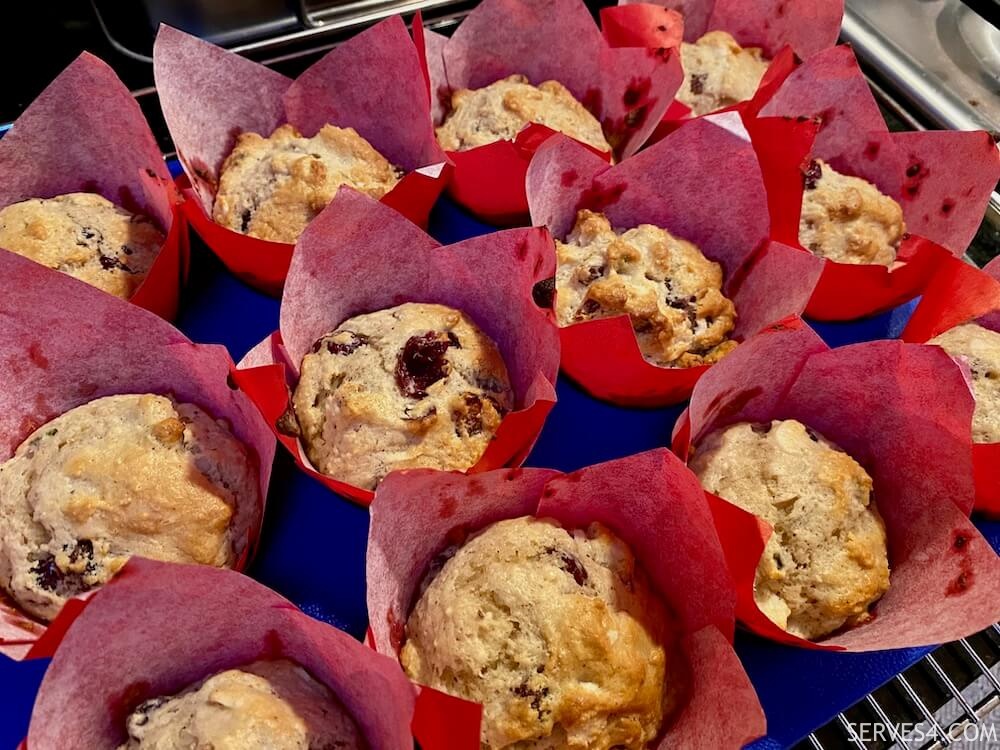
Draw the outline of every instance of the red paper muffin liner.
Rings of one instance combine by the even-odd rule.
[[[1000,333],[1000,266],[994,261],[981,271],[957,258],[951,258],[943,264],[924,291],[921,299],[902,334],[902,339],[911,342],[922,343],[958,325],[972,321]],[[973,443],[972,450],[976,491],[975,509],[994,516],[1000,516],[1000,443]]]
[[[707,257],[722,264],[725,276],[724,292],[733,299],[738,315],[734,336],[741,341],[772,322],[803,311],[817,276],[802,253],[775,243],[765,246],[769,227],[767,201],[757,159],[736,114],[730,113],[696,121],[613,168],[565,136],[552,137],[539,151],[530,168],[526,185],[533,224],[547,226],[555,238],[565,238],[574,224],[577,211],[586,208],[605,213],[615,229],[627,229],[643,223],[654,224],[698,245]],[[684,401],[709,366],[689,368],[660,368],[643,359],[627,314],[560,327],[563,371],[595,397],[625,405],[656,406]],[[789,289],[786,281],[791,275],[803,281],[799,288]]]
[[[95,192],[129,211],[151,217],[166,238],[143,283],[129,300],[169,320],[176,315],[180,288],[187,274],[188,258],[187,231],[178,208],[180,199],[147,122],[131,93],[107,64],[86,52],[78,57],[28,106],[0,142],[0,208],[31,198],[48,198],[71,192]]]
[[[618,160],[629,157],[639,149],[664,114],[682,80],[679,63],[671,51],[640,48],[613,48],[606,42],[584,3],[579,0],[484,0],[463,21],[451,38],[421,29],[432,96],[432,111],[436,124],[444,120],[453,90],[480,88],[513,74],[524,74],[534,85],[553,78],[563,84],[600,122]],[[505,225],[524,221],[529,211],[524,193],[524,173],[536,148],[553,131],[531,126],[520,133],[515,141],[504,141],[459,152],[447,152],[456,169],[449,188],[454,199],[485,221]]]
[[[877,341],[830,350],[802,320],[792,318],[775,325],[735,350],[700,381],[675,430],[673,448],[684,459],[707,434],[736,422],[766,422],[773,419],[796,419],[818,431],[856,459],[874,479],[874,499],[886,526],[891,574],[889,592],[875,605],[871,621],[818,642],[805,641],[781,630],[763,615],[752,598],[756,567],[772,529],[763,520],[711,495],[718,530],[738,593],[737,618],[754,633],[783,643],[816,649],[862,651],[931,645],[956,640],[1000,620],[1000,559],[968,519],[974,499],[971,441],[972,395],[961,368],[939,348],[893,341]]]
[[[391,473],[383,482],[372,505],[367,559],[368,605],[372,642],[380,653],[396,658],[403,641],[405,623],[428,565],[457,532],[475,531],[500,520],[530,515],[555,519],[567,527],[583,527],[596,520],[606,525],[629,546],[676,617],[681,649],[688,662],[690,680],[685,701],[659,741],[658,748],[738,748],[764,733],[764,716],[754,691],[731,645],[735,596],[704,495],[694,476],[668,451],[659,449],[566,474],[542,469],[494,471],[474,476],[422,470]],[[441,712],[424,720],[451,731],[453,750],[479,748],[478,712],[468,711],[459,727],[455,713]]]
[[[245,558],[251,556],[257,540],[275,447],[272,435],[249,400],[226,383],[233,362],[223,346],[194,344],[157,316],[67,276],[58,274],[10,252],[0,254],[0,274],[6,281],[5,313],[0,321],[0,378],[5,386],[0,392],[0,461],[6,461],[32,431],[64,412],[103,396],[134,393],[174,394],[178,399],[198,405],[215,418],[223,418],[255,459],[259,467],[260,507],[247,509],[249,541]],[[14,658],[51,656],[60,626],[45,627],[5,599],[0,602],[0,652]],[[67,604],[63,611],[80,609],[76,598]]]
[[[992,189],[1000,176],[1000,156],[990,134],[983,132],[934,131],[890,133],[850,48],[842,45],[814,55],[791,73],[766,103],[761,103],[760,118],[747,120],[771,196],[772,238],[797,247],[803,170],[811,158],[822,158],[839,171],[866,179],[900,203],[909,233],[898,253],[899,264],[891,270],[879,266],[840,264],[825,260],[821,278],[806,313],[820,320],[847,320],[883,311],[917,295],[949,253],[960,256],[976,233]]]
[[[289,659],[304,667],[314,678],[331,689],[358,724],[372,750],[410,750],[415,690],[392,660],[376,654],[345,633],[309,617],[273,591],[236,572],[200,566],[170,564],[135,558],[110,583],[94,595],[69,629],[45,675],[37,696],[26,742],[27,748],[113,748],[125,739],[126,718],[143,700],[176,693],[196,682],[218,672],[260,660]]]
[[[690,0],[678,2],[632,2],[621,0],[620,5],[601,9],[601,24],[605,38],[613,47],[640,46],[652,49],[678,47],[681,41],[694,42],[708,31],[719,30],[727,31],[743,46],[761,47],[771,63],[754,99],[719,111],[751,109],[760,97],[770,98],[774,82],[784,79],[798,57],[805,58],[834,45],[839,34],[844,5],[842,0],[814,0],[790,3],[785,0]],[[690,110],[676,100],[648,139],[654,144],[691,118]]]
[[[267,137],[281,124],[290,123],[306,136],[312,136],[325,124],[355,128],[375,149],[408,174],[382,200],[419,225],[426,225],[429,212],[447,182],[446,158],[435,139],[429,116],[428,91],[417,51],[400,17],[392,17],[342,43],[293,80],[256,63],[167,26],[161,26],[154,47],[154,72],[162,109],[188,182],[182,182],[187,216],[200,236],[234,274],[255,287],[271,294],[279,294],[291,259],[293,245],[254,238],[217,225],[211,217],[219,170],[241,132],[255,132]]]
[[[554,386],[559,360],[558,333],[550,313],[537,308],[532,299],[532,285],[554,273],[553,241],[543,228],[504,230],[444,247],[393,210],[346,187],[300,237],[289,273],[280,313],[280,330],[261,342],[241,362],[233,377],[241,389],[253,400],[281,443],[289,450],[302,469],[334,491],[364,505],[370,502],[374,493],[319,473],[312,467],[299,440],[279,430],[277,422],[290,407],[290,391],[297,383],[299,363],[315,342],[350,317],[411,302],[441,303],[465,312],[496,343],[507,367],[515,397],[515,410],[505,416],[492,442],[472,473],[521,463],[527,457],[556,398]]]

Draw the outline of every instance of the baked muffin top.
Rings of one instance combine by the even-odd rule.
[[[359,487],[374,488],[384,475],[395,469],[418,468],[461,470],[471,468],[483,455],[503,416],[514,408],[514,397],[504,362],[494,343],[462,312],[438,304],[410,303],[350,318],[318,341],[304,358],[292,403],[307,455],[318,471]]]
[[[97,194],[79,192],[44,198],[30,199],[0,208],[0,247],[28,258],[49,268],[60,271],[125,300],[132,295],[145,278],[165,240],[164,236],[149,218],[125,210]]]
[[[1000,334],[975,323],[968,323],[955,327],[931,339],[928,343],[940,345],[949,355],[965,357],[970,368],[975,399],[975,407],[973,419],[973,441],[979,443],[991,443],[1000,442]]]
[[[843,627],[859,624],[870,618],[869,607],[889,589],[889,574],[885,530],[872,498],[873,480],[853,458],[815,432],[794,419],[761,424],[738,423],[714,432],[700,442],[689,465],[706,489],[770,523],[774,529],[759,563],[755,583],[755,599],[762,612],[780,627],[805,639],[819,639]]]
[[[615,230],[604,214],[580,210],[575,225],[565,241],[556,241],[557,261],[555,310],[560,327],[592,319],[629,314],[643,357],[653,364],[668,367],[690,367],[715,362],[735,347],[736,342],[728,338],[735,324],[736,312],[733,303],[721,293],[723,278],[721,265],[707,259],[695,245],[672,235],[662,228],[647,224],[625,230]]]
[[[666,610],[628,547],[605,527],[594,523],[585,530],[568,531],[551,520],[524,517],[496,522],[475,534],[459,547],[446,550],[433,564],[407,623],[401,662],[408,675],[422,684],[483,704],[482,747],[490,749],[593,748],[639,750],[656,738],[666,717],[675,709],[683,681],[677,670]]]
[[[816,255],[839,263],[892,265],[906,229],[902,209],[896,201],[880,192],[874,185],[860,178],[840,174],[822,160],[812,160],[805,174],[803,200],[799,228],[799,240],[803,247]]]
[[[524,75],[513,75],[482,88],[473,90],[463,89],[452,92],[451,111],[436,132],[440,145],[447,151],[463,151],[498,141],[514,139],[519,131],[531,123],[543,125],[602,151],[610,152],[612,148],[605,138],[599,121],[558,81],[546,81],[535,87]]]
[[[764,56],[761,49],[754,47],[741,47],[729,33],[719,30],[708,32],[695,42],[681,44],[681,58],[684,74],[683,82],[676,95],[677,99],[691,109],[693,115],[700,116],[735,104],[753,97],[770,63]]]
[[[287,660],[261,661],[215,674],[173,696],[153,698],[140,704],[127,719],[128,740],[118,750],[190,750],[194,748],[220,750],[362,750],[367,746],[355,722],[329,688],[318,682],[301,667]]]
[[[243,445],[220,423],[195,406],[150,393],[103,397],[69,410],[33,432],[0,467],[0,584],[28,613],[47,621],[56,615],[67,598],[107,582],[134,555],[171,562],[196,563],[221,567],[231,567],[247,547],[250,512],[260,504],[257,469]]]
[[[294,243],[307,226],[332,200],[341,185],[347,185],[378,200],[396,185],[401,175],[393,166],[353,129],[325,125],[311,138],[302,136],[291,124],[285,124],[276,129],[268,138],[252,132],[240,134],[233,149],[222,166],[213,211],[214,221],[234,231],[270,241]]]

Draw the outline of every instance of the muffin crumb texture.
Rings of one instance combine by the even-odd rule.
[[[523,517],[494,523],[435,559],[407,625],[401,661],[408,675],[418,682],[484,705],[481,745],[483,749],[550,750],[636,750],[649,747],[678,704],[685,680],[677,662],[669,616],[628,547],[605,527],[594,523],[585,530],[568,531],[552,520]]]
[[[59,271],[123,299],[127,299],[135,292],[146,277],[165,240],[164,236],[149,217],[129,212],[97,194],[80,192],[22,201],[0,209],[0,248],[19,254],[51,269]]]
[[[707,490],[768,522],[774,528],[757,569],[754,597],[762,612],[778,626],[796,636],[815,641],[843,627],[857,625],[870,619],[869,609],[890,587],[885,528],[872,500],[872,479],[850,455],[798,421],[786,420],[760,424],[739,423],[715,432],[700,442],[690,466]]]
[[[735,306],[722,292],[723,275],[721,265],[707,259],[695,245],[672,235],[660,227],[644,224],[623,231],[614,229],[605,215],[582,209],[577,215],[576,224],[564,242],[557,240],[556,315],[560,326],[628,313],[642,354],[652,364],[665,367],[692,367],[716,362],[737,346],[730,337],[736,320]]]
[[[246,547],[251,515],[260,504],[257,470],[245,448],[226,427],[197,407],[165,396],[131,394],[99,398],[62,414],[33,432],[0,467],[0,584],[27,613],[46,621],[54,617],[68,598],[106,583],[133,554],[158,560],[232,567]]]
[[[602,151],[609,152],[613,149],[605,138],[600,123],[562,84],[555,80],[546,81],[535,87],[522,75],[513,75],[482,88],[473,90],[463,89],[452,92],[451,111],[436,132],[440,145],[447,151],[461,151],[503,140],[513,140],[519,131],[531,123],[543,125]]]
[[[418,468],[464,470],[473,467],[483,455],[505,415],[514,408],[514,396],[503,360],[494,342],[462,312],[438,304],[410,303],[349,319],[319,340],[303,359],[292,403],[308,460],[321,472],[359,487],[373,488],[393,469]]]
[[[364,750],[367,746],[355,722],[329,688],[319,683],[301,667],[287,660],[261,661],[215,674],[173,696],[153,698],[140,704],[127,719],[128,740],[117,750]]]
[[[249,131],[239,135],[234,148],[222,165],[213,212],[214,221],[231,230],[257,238],[277,242],[294,243],[312,220],[330,203],[341,185],[347,185],[375,199],[380,199],[394,187],[401,178],[400,172],[354,129],[324,125],[314,137],[304,137],[289,123],[276,129],[268,138]]]
[[[742,48],[729,33],[722,31],[710,31],[693,43],[681,43],[681,60],[684,72],[683,82],[675,98],[691,109],[693,116],[700,116],[738,103],[753,98],[770,62],[763,55],[761,49],[754,47]]]
[[[906,229],[901,206],[892,198],[881,193],[876,186],[861,178],[842,175],[820,159],[811,161],[803,176],[804,189],[799,228],[799,241],[802,246],[816,255],[838,263],[892,266]]]
[[[975,323],[967,323],[951,329],[930,340],[931,344],[940,345],[949,355],[965,357],[970,368],[975,399],[975,409],[973,419],[973,440],[977,443],[1000,443],[1000,334]]]

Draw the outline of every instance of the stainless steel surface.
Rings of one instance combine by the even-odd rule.
[[[842,36],[854,46],[860,59],[906,99],[909,105],[933,127],[963,130],[979,129],[1000,130],[1000,31],[959,0],[847,0]]]

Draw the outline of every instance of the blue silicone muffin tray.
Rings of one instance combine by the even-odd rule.
[[[279,449],[270,489],[260,552],[247,573],[295,602],[304,612],[362,638],[367,625],[364,576],[368,510],[343,500],[297,470],[285,452]],[[836,654],[792,649],[739,632],[736,647],[767,711],[768,735],[750,746],[756,749],[789,747],[932,650],[911,649],[865,654]],[[559,378],[558,400],[526,465],[569,470],[668,444],[674,423],[684,406],[643,410],[618,408],[592,399],[565,378]],[[278,327],[279,302],[250,288],[228,273],[214,256],[192,234],[192,268],[177,324],[194,341],[225,344],[235,360]],[[0,748],[14,748],[26,732],[34,697],[47,661],[15,663],[0,656]],[[814,325],[830,346],[898,336],[914,307],[912,303],[880,316],[850,324]],[[432,215],[430,233],[445,244],[493,230],[472,218],[445,198],[440,201]],[[979,520],[977,524],[995,548],[1000,548],[1000,523]]]

